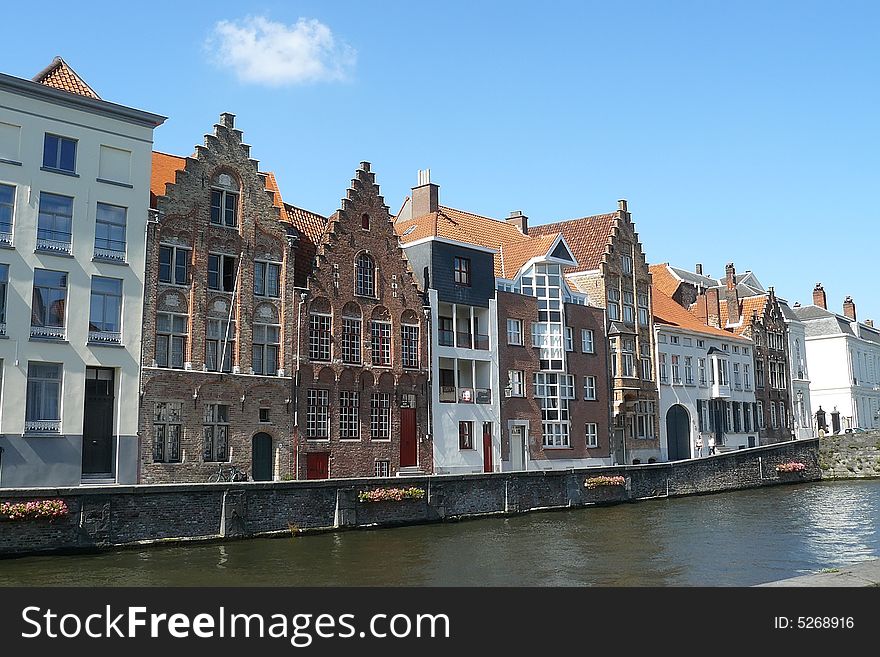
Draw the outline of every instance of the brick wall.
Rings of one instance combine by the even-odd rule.
[[[819,462],[823,479],[844,479],[880,477],[880,431],[873,431],[861,434],[826,435],[819,440]]]
[[[546,508],[565,508],[651,498],[725,491],[803,481],[815,481],[820,478],[818,438],[736,451],[695,460],[634,466],[620,466],[570,470],[417,477],[403,479],[289,482],[112,487],[84,487],[60,489],[7,489],[0,492],[0,502],[62,498],[69,505],[70,515],[58,520],[5,521],[0,524],[0,555],[28,554],[58,550],[92,549],[128,545],[143,541],[174,539],[213,539],[299,530],[417,523],[493,514],[508,514]],[[359,491],[388,487],[420,487],[427,493],[423,500],[368,503],[357,501]],[[585,479],[599,475],[622,475],[627,483],[622,487],[584,488]],[[792,477],[779,476],[774,466],[793,459],[807,464],[806,472]]]

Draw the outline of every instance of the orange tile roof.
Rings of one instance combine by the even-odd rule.
[[[652,276],[652,284],[654,290],[659,290],[667,296],[672,297],[678,289],[681,281],[673,275],[669,268],[668,263],[650,265],[649,270]]]
[[[659,288],[652,287],[652,310],[655,322],[659,324],[667,325],[726,339],[737,339],[734,333],[707,325],[695,315],[681,306]]]
[[[281,215],[283,221],[285,212],[283,210],[284,206],[279,187],[274,172],[267,172],[264,174],[266,177],[266,190],[273,192],[273,205],[281,210],[282,210]]]
[[[283,207],[282,219],[291,223],[302,236],[298,243],[294,263],[294,277],[296,285],[302,287],[306,285],[308,276],[313,270],[315,257],[319,246],[323,243],[324,235],[328,225],[328,218],[284,202]]]
[[[99,95],[60,57],[56,56],[50,64],[33,78],[32,81],[61,90],[97,100],[101,100]]]
[[[742,297],[739,300],[741,322],[736,326],[731,328],[737,335],[741,335],[748,327],[753,313],[757,314],[760,319],[763,315],[768,298],[768,295],[754,295],[756,296]],[[723,298],[724,290],[719,290],[720,304],[720,320],[723,325],[726,325],[728,321],[727,305]]]
[[[156,208],[155,199],[159,196],[164,196],[166,192],[166,183],[174,183],[176,171],[185,169],[185,158],[160,152],[153,151],[152,156],[151,182],[150,187],[151,196],[150,201],[150,208]]]
[[[609,241],[614,220],[618,217],[618,213],[609,213],[553,223],[528,227],[529,236],[537,236],[554,233],[562,233],[574,256],[578,263],[577,267],[567,267],[564,271],[585,271],[598,269]]]
[[[404,244],[428,237],[440,237],[495,250],[494,259],[495,275],[500,278],[513,279],[520,268],[533,258],[546,256],[559,234],[549,234],[537,237],[522,234],[517,227],[507,222],[440,205],[438,212],[395,223],[395,229]]]

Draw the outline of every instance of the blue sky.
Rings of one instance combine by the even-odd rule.
[[[255,158],[277,174],[286,201],[326,214],[335,210],[360,160],[370,160],[387,202],[395,212],[422,168],[430,168],[445,204],[498,218],[520,208],[534,224],[615,210],[617,198],[627,198],[650,261],[690,267],[701,261],[709,274],[720,275],[727,261],[754,272],[791,302],[809,303],[814,283],[824,282],[831,308],[840,311],[844,295],[854,296],[860,318],[880,318],[873,266],[878,255],[879,47],[880,2],[549,2],[545,3],[473,2],[215,2],[90,3],[88,12],[69,3],[17,3],[15,25],[32,27],[6,31],[0,43],[0,71],[28,78],[61,54],[105,99],[170,116],[156,134],[156,149],[187,155],[224,110],[234,113]]]

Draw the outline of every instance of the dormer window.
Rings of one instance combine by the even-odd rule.
[[[211,195],[211,211],[210,222],[214,225],[230,227],[237,227],[238,200],[240,189],[238,184],[232,176],[226,173],[218,175],[212,184]]]
[[[470,286],[470,259],[456,256],[454,259],[454,280],[456,285],[465,286]]]

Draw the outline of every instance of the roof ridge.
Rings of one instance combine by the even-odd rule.
[[[99,94],[61,57],[56,55],[50,64],[35,75],[31,81],[47,86],[71,93],[88,97],[92,97],[97,100],[102,100]],[[80,91],[74,91],[55,84],[51,84],[47,81],[52,74],[60,69],[64,70],[73,78],[75,82],[82,86],[87,93]]]

